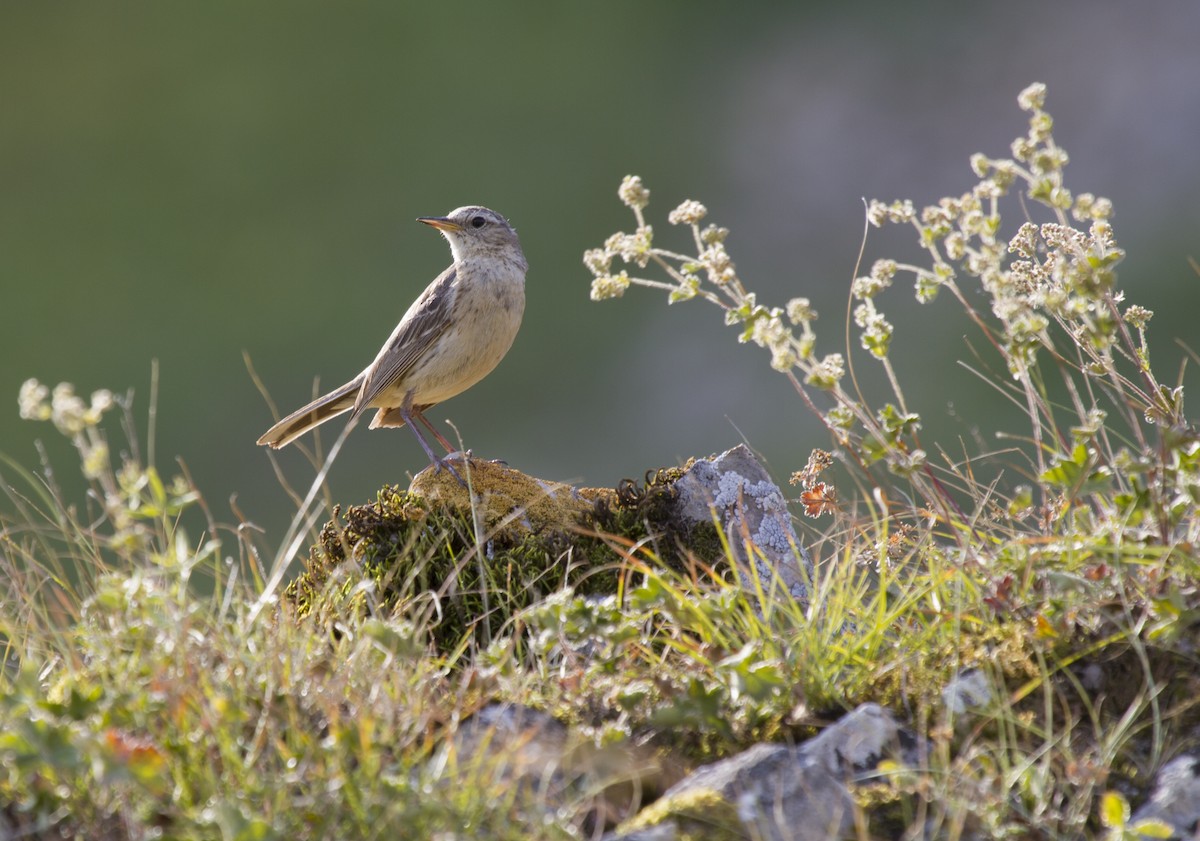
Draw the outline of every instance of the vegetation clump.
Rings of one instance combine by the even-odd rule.
[[[508,530],[480,540],[469,513],[430,503],[410,492],[388,485],[368,504],[333,509],[333,519],[323,526],[317,543],[311,547],[303,572],[284,591],[300,616],[340,614],[351,600],[379,615],[404,614],[430,630],[439,648],[452,650],[466,635],[489,641],[518,612],[567,585],[586,593],[615,592],[617,583],[616,557],[594,566],[592,557],[581,552],[570,535],[560,532],[538,534]]]
[[[285,596],[298,617],[338,615],[355,606],[376,615],[402,614],[429,629],[439,650],[454,649],[467,635],[485,643],[496,637],[515,615],[565,587],[582,596],[612,595],[618,593],[624,560],[632,554],[682,572],[699,559],[703,566],[720,565],[724,557],[712,523],[690,523],[677,514],[675,482],[683,473],[682,467],[648,471],[644,485],[625,479],[614,489],[585,489],[575,494],[575,505],[553,507],[556,519],[547,514],[545,485],[523,478],[531,496],[505,496],[497,509],[490,479],[501,474],[512,487],[512,469],[474,463],[472,490],[430,498],[393,486],[383,487],[372,502],[343,509],[338,504],[309,551],[303,572],[286,587]]]
[[[718,567],[724,562],[724,550],[716,527],[709,521],[693,521],[682,515],[678,504],[679,494],[676,483],[694,463],[694,458],[681,466],[647,471],[642,483],[629,479],[622,480],[611,493],[598,494],[594,505],[587,517],[587,522],[596,534],[606,539],[616,536],[629,541],[629,546],[648,545],[648,555],[664,567],[681,573],[692,571],[695,563]]]

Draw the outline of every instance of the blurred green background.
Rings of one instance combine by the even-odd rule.
[[[473,202],[495,207],[517,225],[531,266],[525,324],[510,355],[483,384],[430,412],[433,421],[453,420],[472,449],[544,478],[603,484],[748,440],[782,480],[828,439],[758,348],[738,345],[716,310],[699,302],[668,308],[664,296],[636,289],[619,301],[593,304],[580,254],[632,220],[614,193],[623,174],[639,173],[654,192],[649,216],[667,238],[666,213],[685,197],[704,201],[713,221],[733,229],[728,245],[747,284],[768,304],[806,293],[820,312],[821,351],[841,350],[845,297],[862,236],[863,196],[929,201],[970,188],[969,154],[1002,154],[1026,124],[1015,97],[1030,81],[1046,81],[1058,140],[1071,152],[1068,186],[1113,198],[1117,238],[1130,254],[1120,273],[1131,300],[1152,307],[1157,370],[1168,379],[1184,354],[1173,338],[1196,344],[1197,281],[1185,259],[1200,253],[1200,49],[1200,3],[1111,4],[1085,0],[1001,4],[618,2],[602,3],[6,3],[0,6],[0,407],[0,451],[33,467],[39,437],[63,478],[76,472],[69,449],[48,427],[18,420],[15,395],[25,378],[136,392],[139,417],[146,412],[152,359],[161,366],[156,445],[164,473],[183,458],[220,519],[230,498],[275,542],[291,509],[256,438],[273,419],[242,363],[247,352],[282,411],[352,376],[369,361],[415,295],[449,262],[442,238],[412,220]],[[894,348],[912,408],[926,415],[927,439],[969,435],[978,422],[1005,423],[1007,408],[953,361],[969,358],[966,323],[951,300],[918,307],[904,283],[882,302],[898,327]],[[358,501],[426,464],[408,432],[358,430],[329,477],[336,499]],[[865,259],[910,252],[907,234],[872,232]],[[312,472],[297,452],[279,456],[286,475],[305,486]]]

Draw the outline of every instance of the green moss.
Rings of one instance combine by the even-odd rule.
[[[690,461],[686,466],[648,471],[642,485],[631,479],[622,480],[612,492],[598,496],[588,519],[596,532],[625,538],[637,544],[647,540],[656,558],[666,567],[679,572],[688,572],[691,560],[696,559],[710,565],[720,565],[725,559],[725,552],[716,526],[710,522],[694,523],[678,516],[676,483],[690,466]]]
[[[678,839],[704,839],[708,841],[733,841],[746,838],[746,830],[738,817],[736,807],[714,790],[697,788],[672,796],[662,798],[644,809],[620,828],[625,832],[657,826],[666,821],[672,821],[678,829]]]
[[[484,638],[497,633],[513,614],[567,584],[585,593],[614,591],[616,586],[616,568],[596,571],[576,562],[570,541],[557,532],[540,535],[507,531],[478,542],[471,517],[444,506],[435,507],[411,493],[389,486],[380,490],[374,502],[342,510],[335,506],[335,519],[325,524],[318,543],[310,549],[304,572],[287,588],[286,595],[301,616],[332,609],[338,611],[361,605],[377,612],[405,611],[415,618],[423,618],[439,648],[454,647],[468,632]]]
[[[677,468],[649,472],[644,486],[627,479],[614,490],[583,490],[541,483],[503,466],[471,461],[472,495],[438,475],[415,482],[422,495],[386,485],[371,503],[342,509],[339,505],[310,550],[303,573],[289,585],[285,595],[300,617],[363,609],[386,613],[402,611],[430,629],[433,641],[444,651],[453,648],[469,633],[482,642],[495,637],[514,614],[567,585],[583,595],[615,594],[626,547],[647,542],[664,565],[683,571],[693,556],[713,565],[723,558],[715,526],[688,524],[674,516],[675,482],[683,471]]]

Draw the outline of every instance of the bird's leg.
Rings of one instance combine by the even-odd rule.
[[[446,449],[447,453],[452,453],[456,451],[450,443],[428,420],[423,413],[414,410],[413,415],[423,423],[426,427],[435,437],[442,446]]]
[[[414,416],[417,417],[436,438],[447,451],[447,458],[458,455],[468,459],[472,458],[473,454],[470,449],[462,450],[454,449],[453,445],[442,435],[438,431],[427,419],[422,412],[414,411]],[[491,463],[507,465],[507,463],[500,460],[490,460]]]
[[[412,430],[420,445],[427,455],[435,468],[435,472],[444,468],[450,472],[464,488],[468,486],[459,473],[447,462],[436,455],[415,424],[413,419],[419,419],[429,426],[423,415],[416,409],[411,406],[411,394],[405,397],[403,404],[399,408],[399,412],[406,425]],[[438,436],[439,440],[445,445],[445,441]]]

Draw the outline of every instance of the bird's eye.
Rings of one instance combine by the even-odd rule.
[[[486,224],[487,220],[481,215],[478,215],[472,218],[471,223],[472,227],[477,229],[481,228]]]

